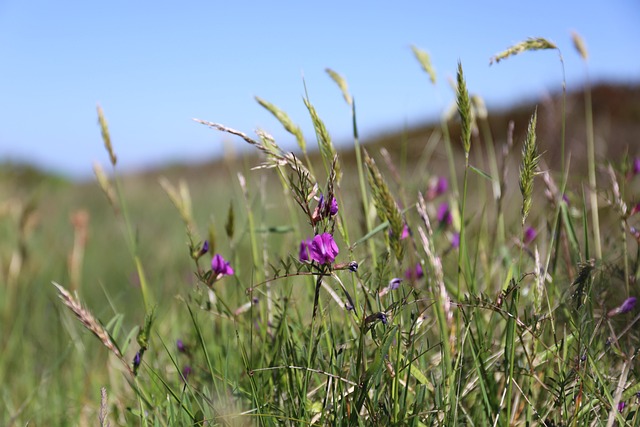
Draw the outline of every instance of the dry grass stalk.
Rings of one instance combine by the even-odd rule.
[[[88,233],[89,215],[88,211],[81,209],[71,214],[70,221],[74,229],[74,241],[72,250],[68,258],[68,266],[70,277],[70,282],[71,288],[75,290],[80,288],[82,276],[82,268],[86,244],[88,239]]]
[[[101,400],[99,414],[99,421],[101,427],[110,427],[110,423],[107,418],[108,416],[108,404],[106,388],[101,386]]]
[[[117,347],[111,339],[108,333],[104,328],[93,316],[90,312],[81,305],[79,301],[75,298],[62,286],[54,282],[52,282],[59,292],[59,297],[66,306],[71,310],[81,323],[99,339],[107,349],[109,349],[124,365],[132,376],[133,375],[133,371]]]

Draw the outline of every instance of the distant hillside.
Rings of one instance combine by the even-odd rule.
[[[593,123],[596,142],[597,160],[617,161],[628,151],[629,156],[640,156],[640,84],[616,84],[603,83],[592,86]],[[514,142],[518,151],[525,134],[528,122],[534,109],[538,107],[538,142],[545,162],[554,169],[559,170],[562,108],[562,93],[556,93],[551,96],[534,101],[523,102],[504,109],[488,111],[488,123],[497,150],[504,144],[509,121],[513,120],[515,125]],[[384,146],[391,154],[398,154],[399,147],[404,146],[408,162],[420,160],[428,142],[441,137],[441,124],[436,121],[403,130],[392,129],[377,136],[361,142],[371,153],[376,153]],[[571,153],[571,171],[584,173],[586,162],[585,95],[583,91],[568,92],[566,99],[566,154]],[[177,178],[195,178],[204,174],[212,176],[222,173],[226,175],[229,165],[223,165],[225,158],[198,164],[172,164],[164,167],[143,171],[136,174],[139,178],[154,178],[159,175]],[[21,187],[29,187],[45,180],[61,181],[60,177],[49,174],[30,165],[5,163],[0,168],[0,180],[6,185],[12,182]],[[457,114],[447,123],[453,146],[456,150],[461,150]],[[484,156],[482,131],[474,135],[472,142],[472,156]],[[340,141],[342,159],[345,164],[355,160],[349,141]],[[243,164],[254,166],[259,162],[257,153],[250,153],[243,158]],[[318,153],[311,153],[312,161],[319,162]],[[438,144],[438,150],[442,151],[442,144]],[[309,147],[314,147],[314,143],[309,143]]]
[[[597,161],[604,159],[615,161],[620,160],[627,150],[630,156],[640,156],[640,84],[609,84],[604,83],[592,86],[593,123],[595,136]],[[512,119],[515,125],[514,138],[515,150],[519,151],[531,114],[538,107],[538,121],[537,132],[539,146],[545,161],[550,167],[559,170],[561,138],[562,94],[557,93],[539,100],[520,103],[504,109],[488,111],[488,121],[497,151],[506,139],[508,124]],[[372,153],[377,153],[383,146],[394,155],[400,146],[406,144],[408,162],[419,160],[431,138],[440,136],[442,124],[431,122],[405,130],[390,130],[360,143]],[[571,171],[584,172],[586,165],[586,152],[585,95],[583,91],[572,91],[566,95],[566,148],[567,158],[571,153]],[[186,177],[227,169],[220,166],[221,159],[210,163],[195,165],[172,165],[168,171],[149,170],[145,175],[160,173]],[[448,125],[453,148],[461,151],[458,120],[456,114]],[[345,164],[355,160],[352,145],[346,141],[340,141],[342,159]],[[480,149],[483,144],[482,132],[478,132],[472,139],[472,155],[484,155]],[[250,154],[245,160],[250,166],[258,163],[258,154]],[[311,154],[312,161],[320,161],[316,157],[318,152]]]
[[[619,160],[628,148],[629,156],[640,155],[640,84],[629,85],[597,84],[592,89],[593,123],[596,145],[596,155],[598,160]],[[551,166],[559,170],[561,140],[562,94],[557,93],[550,97],[518,104],[508,108],[495,111],[488,110],[488,122],[497,148],[505,142],[509,121],[513,120],[515,125],[514,144],[519,147],[524,138],[529,120],[537,105],[538,111],[538,121],[537,132],[540,151],[544,153],[544,160]],[[585,95],[583,91],[577,91],[566,94],[566,148],[567,156],[571,153],[572,171],[583,171],[586,163],[586,152]],[[389,132],[366,142],[368,147],[390,147],[403,139],[407,140],[410,152],[408,158],[416,158],[420,153],[425,143],[432,134],[441,130],[440,123],[427,123],[404,132]],[[448,123],[454,149],[461,150],[459,125],[456,117]],[[472,152],[482,146],[483,138],[477,134],[472,141]]]

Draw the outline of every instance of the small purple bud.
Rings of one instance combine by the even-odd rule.
[[[205,254],[209,251],[209,244],[208,240],[205,240],[199,252],[199,257],[203,256]]]
[[[405,224],[403,227],[402,233],[400,239],[401,240],[403,240],[410,236],[410,232],[409,227]]]
[[[446,178],[441,176],[434,180],[432,179],[428,188],[426,196],[428,200],[432,200],[436,197],[445,193],[448,189],[448,182]]]
[[[184,380],[186,381],[191,373],[192,371],[192,369],[190,365],[185,365],[182,370],[182,375]]]
[[[385,325],[388,323],[388,319],[386,315],[383,313],[379,313],[379,316],[378,316],[381,322]]]
[[[562,199],[568,206],[570,202],[568,195],[567,197],[567,194],[563,194]]]
[[[451,238],[451,246],[454,248],[458,248],[460,244],[460,233],[456,233],[458,232],[454,233],[453,234]]]
[[[443,226],[450,225],[452,222],[452,217],[450,212],[448,203],[444,202],[438,207],[437,214],[437,219],[439,223]]]
[[[626,406],[626,405],[625,401],[620,401],[617,406],[618,411],[622,413]]]
[[[636,175],[640,174],[640,158],[635,158],[633,162],[632,169],[633,176],[634,175]]]
[[[612,317],[620,314],[624,314],[632,311],[635,307],[637,301],[637,297],[629,297],[619,306],[609,311],[607,314],[608,317]]]
[[[330,208],[329,211],[331,216],[335,216],[338,212],[338,203],[336,198],[334,197],[331,202]]]
[[[537,233],[536,229],[532,227],[529,227],[525,230],[524,235],[524,243],[527,244],[531,243],[536,237]]]
[[[310,260],[309,256],[309,252],[308,250],[310,242],[311,244],[311,239],[306,239],[308,240],[302,240],[300,244],[299,253],[299,260],[302,262],[307,262]]]
[[[138,351],[135,355],[133,361],[133,365],[134,371],[138,371],[137,370],[141,363],[141,359],[142,357],[140,351]]]
[[[328,207],[330,216],[335,216],[338,212],[339,209],[337,199],[333,197],[330,204],[329,209]],[[318,207],[321,216],[325,211],[326,207],[325,204],[325,200],[323,195],[321,195],[319,200]]]
[[[398,289],[402,281],[402,279],[398,278],[392,278],[394,279],[390,280],[388,287],[389,290],[394,290]]]
[[[620,314],[624,314],[629,312],[633,310],[636,304],[637,298],[635,297],[628,297],[623,303],[620,307]]]
[[[414,280],[422,278],[424,275],[422,267],[420,263],[419,263],[413,268],[408,269],[405,273],[405,277],[409,280]]]
[[[629,213],[629,216],[632,216],[637,213],[640,212],[640,203],[637,203],[631,210]]]
[[[178,339],[176,343],[177,348],[180,353],[186,353],[187,351],[187,349],[185,345],[181,339]]]

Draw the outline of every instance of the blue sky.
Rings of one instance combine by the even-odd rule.
[[[543,95],[560,87],[562,73],[556,52],[530,52],[489,67],[489,57],[528,37],[544,37],[558,44],[564,57],[568,87],[578,87],[584,82],[585,68],[570,40],[573,29],[585,39],[589,52],[589,74],[592,80],[640,81],[640,4],[636,0],[606,1],[538,1],[534,3],[494,1],[339,2],[155,1],[52,1],[0,0],[0,100],[0,159],[26,160],[75,177],[90,176],[94,160],[108,164],[96,119],[96,103],[104,107],[121,167],[126,170],[174,161],[203,161],[220,155],[232,138],[193,122],[192,117],[215,121],[251,134],[256,127],[270,132],[283,147],[293,148],[292,140],[275,120],[252,99],[258,95],[285,110],[302,128],[311,146],[316,139],[302,99],[304,76],[311,100],[336,143],[350,140],[350,113],[337,88],[323,70],[329,66],[346,78],[357,105],[359,126],[363,136],[437,118],[454,98],[447,80],[454,77],[458,59],[462,62],[469,90],[483,97],[491,108]],[[438,76],[437,86],[432,86],[410,51],[413,44],[429,52]]]

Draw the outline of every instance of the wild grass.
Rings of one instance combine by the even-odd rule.
[[[546,142],[539,132],[545,116],[534,106],[527,113],[530,124],[515,135],[513,122],[505,129],[491,129],[482,101],[469,93],[462,64],[458,64],[455,92],[457,115],[447,113],[429,139],[419,140],[419,156],[409,155],[408,137],[380,151],[360,144],[355,103],[345,79],[334,70],[326,70],[347,103],[346,118],[353,123],[354,150],[338,151],[308,92],[303,103],[315,128],[318,149],[315,155],[299,127],[273,103],[256,98],[298,142],[300,154],[288,153],[264,130],[255,138],[221,123],[196,120],[214,130],[236,136],[254,148],[260,157],[230,158],[216,171],[187,170],[191,177],[165,176],[150,183],[149,178],[121,175],[117,167],[117,141],[112,141],[104,112],[98,108],[99,127],[111,166],[110,174],[95,166],[97,186],[44,182],[41,188],[2,187],[2,324],[0,368],[2,425],[412,425],[545,426],[638,425],[637,282],[640,272],[639,233],[636,219],[640,163],[625,156],[619,163],[602,159],[599,190],[591,180],[596,158],[589,154],[586,181],[562,159],[558,172],[546,167]],[[495,62],[525,51],[557,48],[545,39],[530,39],[495,56]],[[432,84],[438,81],[427,53],[413,46],[413,52]],[[602,234],[602,253],[590,250]],[[596,131],[587,115],[587,133]]]

